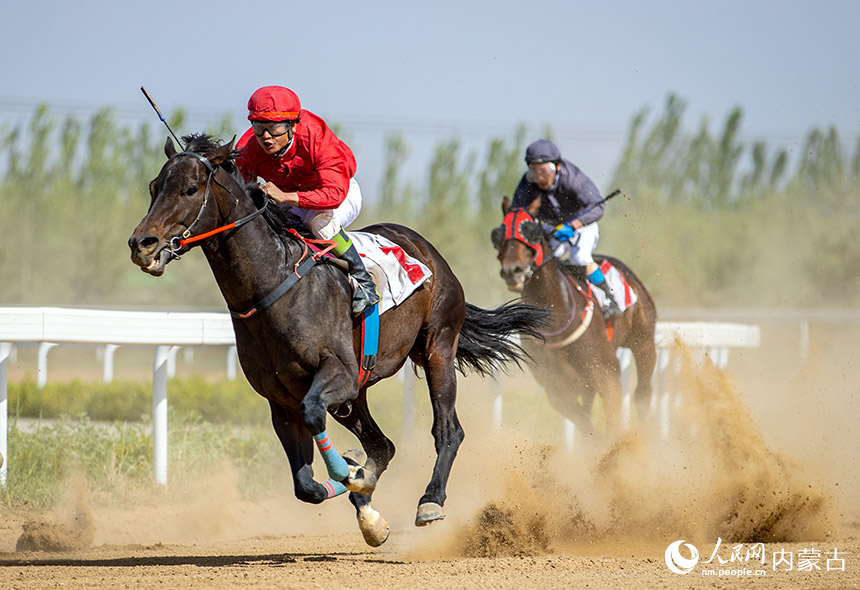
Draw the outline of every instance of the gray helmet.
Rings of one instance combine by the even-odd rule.
[[[526,164],[552,162],[557,162],[562,159],[561,154],[557,146],[551,141],[544,139],[539,139],[528,146],[525,156]]]

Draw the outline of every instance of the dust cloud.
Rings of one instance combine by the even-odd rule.
[[[77,473],[70,477],[66,496],[52,514],[40,515],[23,523],[22,532],[16,543],[16,551],[41,551],[56,552],[86,549],[92,544],[95,534],[95,521],[86,490],[85,479]]]
[[[675,427],[666,438],[652,419],[637,420],[631,429],[601,449],[579,450],[571,453],[557,445],[531,439],[526,433],[507,430],[500,439],[484,432],[486,446],[465,461],[497,464],[495,478],[482,471],[484,503],[446,534],[416,542],[409,557],[484,557],[559,554],[653,554],[679,538],[711,546],[717,541],[750,543],[819,540],[832,537],[843,523],[834,514],[834,502],[822,481],[784,451],[772,451],[744,404],[736,384],[708,361],[703,363],[678,344],[674,354],[680,359],[680,387],[684,394],[674,415]]]
[[[852,407],[857,368],[838,360],[837,380],[851,382],[843,402],[822,406],[809,390],[834,391],[821,375],[833,373],[833,357],[818,366],[813,359],[795,371],[784,371],[780,380],[746,379],[740,385],[727,373],[679,348],[675,353],[681,360],[680,387],[684,394],[673,413],[671,434],[666,438],[652,418],[635,419],[631,428],[615,440],[564,449],[559,421],[550,422],[543,413],[530,424],[520,410],[499,429],[491,424],[486,381],[474,376],[460,380],[458,411],[467,434],[449,479],[446,519],[426,527],[414,527],[415,509],[432,472],[435,454],[429,431],[430,412],[425,393],[419,392],[418,424],[398,441],[398,454],[381,480],[373,503],[391,525],[391,538],[373,553],[412,560],[557,554],[626,556],[662,554],[668,544],[680,538],[706,547],[716,542],[784,542],[826,539],[857,527],[857,515],[849,507],[858,494],[851,456],[840,467],[834,458],[823,462],[822,453],[857,440],[843,424]],[[140,546],[303,535],[322,536],[355,532],[356,547],[364,547],[351,504],[344,496],[313,506],[294,498],[288,466],[284,458],[282,495],[248,500],[241,497],[237,475],[228,461],[199,479],[172,484],[133,505],[92,508],[84,483],[71,481],[69,499],[49,516],[22,523],[14,539],[7,534],[0,551],[20,550],[65,551],[101,545]],[[751,389],[786,402],[776,405],[749,395]],[[535,388],[528,375],[514,376],[515,387]],[[544,397],[535,392],[528,405],[549,407]]]

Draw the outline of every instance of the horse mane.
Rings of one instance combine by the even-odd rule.
[[[182,140],[186,143],[185,151],[203,155],[223,147],[224,141],[214,137],[206,133],[196,133],[188,135],[182,136]],[[239,154],[239,150],[233,149],[221,165],[225,170],[231,174],[235,175],[238,171],[235,161]],[[241,184],[245,184],[243,179]]]
[[[270,203],[265,213],[264,217],[276,233],[283,237],[296,238],[288,231],[292,228],[305,237],[312,238],[313,236],[298,216],[289,211],[288,207]],[[234,149],[220,166],[233,176],[244,190],[255,203],[260,203],[265,197],[256,181],[247,182],[240,172],[235,162],[241,151]],[[182,139],[186,145],[185,151],[197,153],[202,155],[223,147],[224,141],[205,133],[185,135]]]
[[[295,237],[288,230],[293,229],[305,238],[313,239],[314,237],[299,217],[291,212],[288,207],[270,202],[264,215],[264,217],[276,233],[281,236],[295,240]],[[255,184],[251,190],[262,192]]]

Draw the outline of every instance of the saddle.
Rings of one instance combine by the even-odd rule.
[[[623,274],[605,257],[596,254],[595,259],[604,275],[605,279],[609,284],[616,304],[622,312],[637,302],[638,296],[630,286]],[[600,307],[604,306],[606,295],[602,289],[592,287],[588,281],[584,266],[576,265],[567,260],[555,259],[560,269],[577,283],[587,295],[594,299]]]

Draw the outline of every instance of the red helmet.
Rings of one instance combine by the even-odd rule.
[[[276,121],[295,120],[299,118],[301,106],[298,96],[290,89],[280,86],[265,86],[254,92],[248,102],[248,121]]]

